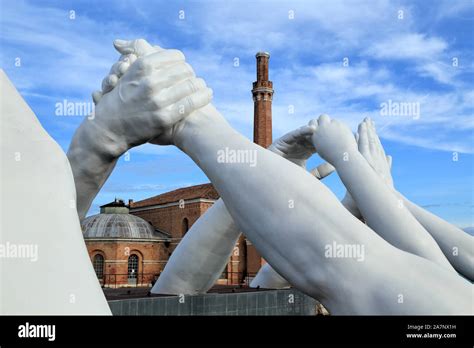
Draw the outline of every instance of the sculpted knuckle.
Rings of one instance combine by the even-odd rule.
[[[150,105],[151,109],[157,111],[155,110],[160,110],[162,104],[161,104],[159,99],[157,98],[152,98],[149,103],[150,103]]]
[[[152,79],[148,77],[147,77],[143,79],[142,80],[140,84],[142,92],[146,95],[153,95],[155,91],[155,85]]]
[[[142,39],[138,39],[135,41],[135,45],[136,47],[148,45],[148,42],[146,40]]]
[[[182,52],[182,51],[175,49],[169,49],[171,50],[167,50],[172,54],[174,55],[172,56],[175,56],[177,60],[181,60],[184,61],[185,59],[185,57],[183,53]]]
[[[154,106],[158,109],[163,107],[163,105],[166,105],[166,97],[162,94],[164,93],[160,93],[160,94],[153,98]]]
[[[152,68],[152,66],[148,59],[142,58],[138,58],[134,64],[137,70],[141,72],[146,72],[151,70]]]
[[[190,76],[195,77],[195,74],[193,69],[188,63],[184,62],[181,63],[182,69],[182,70],[188,74]]]
[[[198,89],[203,89],[207,87],[206,82],[201,78],[196,78],[194,82],[194,86]]]
[[[162,129],[166,129],[172,127],[173,125],[171,114],[172,114],[171,108],[168,107],[161,111],[160,116],[160,122]]]

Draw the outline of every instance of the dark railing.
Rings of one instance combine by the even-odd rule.
[[[151,287],[159,277],[159,274],[153,273],[138,273],[131,277],[127,273],[123,274],[103,274],[103,277],[98,280],[103,287],[114,288],[127,286],[130,287]],[[216,285],[226,285],[249,286],[256,274],[255,273],[241,272],[226,272],[216,281]]]
[[[153,273],[140,273],[134,274],[132,278],[126,273],[122,274],[103,274],[103,277],[99,281],[103,287],[117,288],[123,286],[137,287],[141,286],[146,287],[152,286],[158,277],[160,275]]]
[[[255,277],[257,273],[241,272],[225,272],[216,282],[216,284],[221,285],[238,285],[249,286],[251,282]]]

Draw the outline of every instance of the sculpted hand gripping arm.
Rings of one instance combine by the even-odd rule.
[[[322,115],[313,125],[317,128],[313,136],[313,140],[318,153],[335,167],[341,179],[353,198],[368,225],[388,242],[401,249],[426,258],[453,272],[452,267],[443,254],[435,241],[400,202],[381,177],[370,165],[358,150],[356,142],[350,130],[343,124],[336,120],[332,120],[326,115]],[[358,142],[373,147],[374,139],[368,139],[365,130],[367,125],[364,121],[359,127],[359,135]],[[384,165],[388,167],[384,152],[383,159]],[[384,180],[391,180],[390,176]],[[370,181],[370,186],[366,184]]]
[[[329,190],[308,173],[284,159],[254,144],[231,128],[211,104],[194,112],[186,118],[175,137],[175,143],[195,161],[207,175],[222,197],[230,214],[240,229],[245,231],[247,236],[261,254],[276,270],[294,286],[320,300],[331,313],[401,313],[469,313],[470,291],[468,284],[457,275],[425,259],[402,251],[390,245],[349,213]],[[366,251],[363,263],[351,258],[328,260],[324,252],[327,246],[334,243],[344,245],[363,244]],[[256,151],[258,164],[254,167],[233,163],[217,163],[216,157],[220,150],[225,147],[247,151]],[[407,294],[404,306],[399,306],[395,299],[400,291]],[[446,303],[446,296],[456,296],[456,303]],[[289,208],[289,199],[295,202],[294,208]],[[347,288],[346,284],[356,284],[361,286]],[[329,148],[330,142],[317,144]],[[299,250],[288,254],[287,250]],[[315,264],[326,266],[314,268]],[[422,286],[419,274],[423,275]],[[382,279],[376,274],[384,274]],[[274,187],[284,188],[275,191]],[[358,301],[350,300],[358,297]]]
[[[174,251],[158,280],[152,289],[152,293],[171,294],[186,294],[205,293],[214,285],[228,261],[236,243],[240,235],[240,231],[229,214],[222,199],[219,199],[190,229]],[[314,148],[309,138],[313,131],[311,127],[305,126],[289,133],[275,141],[268,149],[299,165],[306,169],[306,161],[314,152]],[[267,263],[264,267],[266,271],[256,278],[258,283],[252,283],[252,286],[281,287],[282,279]],[[330,174],[334,170],[329,164],[323,164],[313,170],[315,176],[321,178]]]
[[[143,39],[130,42],[116,42],[115,47],[127,56],[112,67],[113,73],[103,81],[104,93],[94,93],[94,99],[97,103],[94,117],[85,119],[74,135],[67,155],[71,164],[75,180],[77,195],[77,205],[80,218],[84,217],[92,201],[112,171],[118,158],[129,149],[147,142],[165,145],[173,144],[173,136],[180,121],[196,109],[209,103],[212,97],[212,91],[207,88],[203,80],[196,78],[192,68],[184,62],[184,55],[178,50],[163,50],[151,47]],[[132,52],[147,53],[147,55],[134,60]],[[126,70],[124,75],[118,80],[117,75]]]
[[[391,170],[392,158],[385,155],[384,149],[376,132],[375,125],[371,119],[366,119],[361,123],[357,137],[359,150],[364,157],[371,166],[398,198],[401,204],[403,204],[424,228],[428,231],[435,240],[446,257],[454,268],[460,273],[472,281],[474,278],[474,238],[455,226],[413,203],[396,190],[395,190],[390,170]]]

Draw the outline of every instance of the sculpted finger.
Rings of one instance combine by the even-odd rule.
[[[184,62],[185,60],[184,54],[178,50],[164,50],[162,51],[153,53],[143,57],[137,60],[136,64],[140,64],[142,68],[149,68],[158,69],[175,64],[179,62]]]
[[[310,136],[314,133],[315,129],[315,127],[311,125],[305,125],[307,126],[303,126],[297,129],[297,132],[299,136]]]
[[[376,140],[376,136],[374,132],[370,122],[370,118],[366,118],[364,121],[365,127],[366,125],[366,130],[369,146],[370,151],[373,153],[377,152],[378,150],[378,145]]]
[[[281,138],[284,142],[288,144],[292,144],[303,139],[304,138],[308,136],[310,136],[314,133],[315,129],[313,126],[303,126],[290,132],[285,135]]]
[[[147,55],[156,52],[156,49],[145,40],[144,39],[130,40],[131,41],[118,39],[113,41],[114,46],[118,52],[124,55],[130,54],[134,54],[139,57]]]
[[[392,156],[388,155],[386,157],[388,165],[391,170],[392,167]]]
[[[105,77],[102,82],[102,93],[104,94],[112,90],[117,84],[119,79],[117,75],[113,74],[112,74]]]
[[[313,119],[308,122],[308,126],[313,127],[311,128],[315,128],[313,129],[316,130],[318,126],[318,119],[314,118],[316,119]]]
[[[190,79],[195,77],[194,71],[192,69],[187,63],[182,62],[171,66],[164,69],[156,70],[151,74],[143,79],[141,83],[142,88],[144,93],[154,94],[164,89],[166,89],[179,83],[182,81]]]
[[[318,119],[318,123],[319,125],[326,124],[331,122],[331,118],[326,114],[322,114]]]
[[[122,55],[119,60],[128,63],[130,65],[134,63],[138,58],[135,54],[129,54],[125,55]]]
[[[384,149],[382,145],[379,137],[377,133],[376,132],[375,128],[373,125],[373,123],[371,123],[368,128],[369,140],[373,140],[373,148],[370,149],[377,152],[381,155],[384,156],[385,156],[385,154]]]
[[[110,70],[109,74],[114,75],[116,75],[119,79],[122,75],[123,76],[130,66],[131,65],[127,62],[123,61],[117,61],[119,62],[114,63]]]
[[[367,126],[365,122],[361,122],[358,127],[358,147],[359,151],[363,154],[368,153],[369,149],[369,141],[367,131]]]
[[[102,91],[96,91],[92,93],[92,97],[94,104],[98,104],[98,103],[102,97],[103,96]]]
[[[170,120],[171,124],[175,124],[188,115],[194,111],[210,103],[212,99],[212,90],[206,87],[182,99],[170,107],[171,115]]]
[[[194,71],[189,64],[183,62],[175,64],[166,68],[154,71],[149,77],[145,78],[144,87],[146,89],[152,89],[154,93],[154,91],[161,91],[161,90],[177,84],[182,81],[190,79],[195,77]]]
[[[376,128],[375,123],[370,117],[370,124],[373,130],[376,131]]]
[[[206,88],[206,84],[204,80],[200,78],[190,78],[170,87],[163,90],[154,98],[156,103],[161,106],[165,106],[176,103],[187,96],[191,95],[200,90]]]

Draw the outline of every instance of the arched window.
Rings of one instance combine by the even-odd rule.
[[[139,270],[138,268],[139,266],[138,261],[139,259],[137,255],[135,254],[133,254],[129,256],[128,261],[128,279],[131,280],[137,279],[137,275]]]
[[[96,254],[93,259],[93,266],[98,279],[103,279],[104,273],[104,257],[100,254]]]
[[[184,236],[187,232],[189,228],[189,222],[187,218],[184,218],[182,222],[182,234],[183,238]]]

